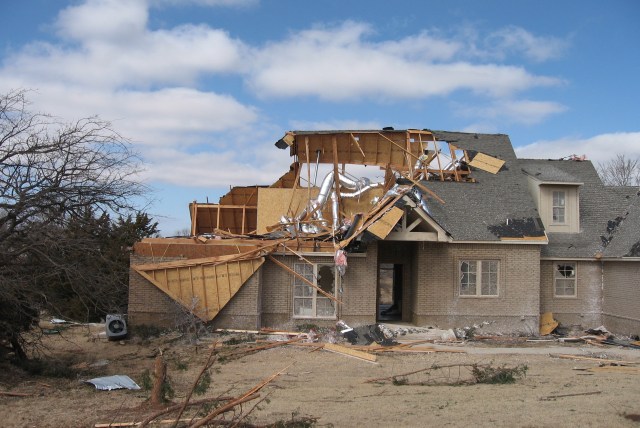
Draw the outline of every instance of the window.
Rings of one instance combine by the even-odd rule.
[[[293,313],[294,317],[317,318],[333,318],[336,314],[335,305],[333,301],[325,296],[300,278],[294,276],[294,286]],[[294,270],[306,279],[324,291],[335,296],[335,268],[333,264],[324,264],[314,265],[313,264],[294,264]]]
[[[565,224],[566,200],[566,196],[564,191],[553,191],[552,214],[552,222],[555,224]]]
[[[555,297],[576,297],[576,263],[572,262],[562,262],[555,265],[554,278],[554,293]]]
[[[464,260],[460,262],[460,296],[498,296],[498,274],[499,262],[496,260]]]

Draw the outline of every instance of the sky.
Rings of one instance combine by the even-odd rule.
[[[17,89],[30,89],[31,109],[71,121],[96,115],[111,122],[115,130],[129,139],[143,161],[139,177],[151,190],[147,211],[159,222],[162,236],[171,236],[189,227],[189,201],[215,202],[234,185],[270,185],[288,170],[291,160],[287,152],[276,149],[273,144],[289,130],[409,128],[508,134],[520,158],[557,158],[582,154],[597,164],[621,154],[640,157],[640,2],[633,0],[500,1],[350,0],[32,0],[16,1],[0,0],[0,94]]]

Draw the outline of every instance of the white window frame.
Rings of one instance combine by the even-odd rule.
[[[335,302],[325,296],[316,289],[310,286],[298,276],[294,276],[293,281],[293,287],[292,308],[293,318],[308,319],[336,319],[337,315]],[[335,295],[340,276],[337,271],[333,263],[317,263],[312,264],[306,263],[294,263],[294,271],[303,276],[318,287],[319,272],[324,266],[331,267],[334,279],[332,290],[328,293]],[[297,303],[304,301],[311,302],[310,308],[307,304],[307,311],[303,313],[296,313]],[[331,306],[334,311],[330,314],[326,314],[318,315],[319,306]],[[306,309],[302,306],[301,309]]]
[[[567,224],[567,192],[563,190],[553,190],[552,193],[552,210],[551,214],[552,224]],[[561,218],[563,220],[556,220],[556,217]],[[558,215],[556,216],[556,211],[557,209]]]
[[[577,262],[573,261],[555,261],[553,267],[553,292],[555,298],[577,298]],[[572,284],[573,294],[565,294],[567,293],[558,294],[558,287],[562,284],[564,292],[568,289],[567,284]],[[573,269],[572,273],[562,273],[559,268],[561,266],[567,266]]]
[[[500,260],[496,259],[486,259],[482,260],[476,259],[463,259],[458,261],[458,293],[460,297],[469,298],[497,298],[500,294]],[[491,275],[495,277],[495,294],[483,294],[483,285]],[[475,293],[473,294],[463,292],[464,286],[474,283]],[[474,265],[475,271],[470,271],[464,272],[463,267],[466,263],[469,267]],[[494,270],[490,270],[492,266],[496,266]],[[468,282],[462,282],[466,280]]]

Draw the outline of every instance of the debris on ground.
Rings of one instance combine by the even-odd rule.
[[[141,389],[129,376],[123,375],[114,375],[112,376],[102,377],[90,379],[83,382],[94,385],[98,390],[106,390],[108,391],[118,389],[140,390]]]

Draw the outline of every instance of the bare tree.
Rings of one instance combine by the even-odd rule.
[[[81,256],[105,252],[86,236],[69,232],[85,225],[87,230],[94,230],[96,219],[104,215],[136,212],[134,202],[146,190],[135,180],[140,160],[131,150],[129,143],[111,128],[110,124],[95,117],[81,119],[72,123],[65,123],[49,115],[34,113],[29,110],[28,91],[16,90],[0,96],[0,341],[9,340],[18,354],[22,353],[20,342],[21,334],[32,325],[39,311],[49,303],[49,291],[42,286],[54,282],[52,278],[67,279],[75,287],[91,288],[96,285]],[[75,254],[79,257],[62,257]]]
[[[623,154],[617,154],[615,158],[605,162],[598,163],[597,169],[601,179],[605,185],[614,186],[635,186],[640,185],[640,158],[632,159]]]

